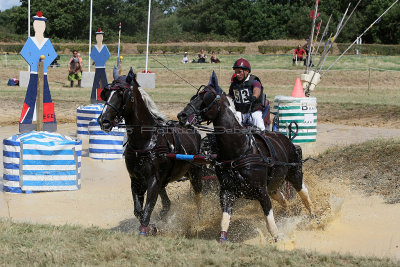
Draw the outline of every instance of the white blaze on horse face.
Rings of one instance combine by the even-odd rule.
[[[277,239],[279,234],[279,232],[275,222],[274,217],[273,211],[271,208],[268,215],[266,218],[266,222],[268,230],[274,239]]]
[[[102,114],[103,112],[103,114],[107,112],[108,106],[109,105],[105,105]],[[112,98],[112,97],[115,92],[116,91],[111,91],[111,93],[108,99],[107,100],[108,103],[108,100]]]
[[[221,223],[221,231],[223,231],[227,232],[229,227],[230,221],[231,216],[226,212],[223,212]]]

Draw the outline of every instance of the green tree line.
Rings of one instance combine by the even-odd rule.
[[[151,12],[151,42],[189,41],[239,41],[250,42],[275,39],[306,39],[310,35],[311,27],[310,11],[314,8],[315,0],[178,0],[153,0]],[[93,0],[93,33],[100,27],[105,33],[105,40],[109,42],[117,39],[119,22],[122,22],[122,42],[142,42],[146,40],[148,0]],[[31,4],[31,11],[32,17],[39,9],[48,19],[46,34],[54,40],[68,40],[72,41],[87,40],[89,36],[89,20],[90,0],[34,0]],[[360,34],[394,2],[394,0],[363,0],[338,38],[337,42],[352,42]],[[400,44],[400,4],[396,4],[362,39],[367,43]],[[0,34],[4,36],[0,40],[5,41],[20,38],[27,35],[27,0],[20,0],[22,5],[0,12]],[[329,17],[332,14],[329,33],[335,34],[337,26],[350,2],[351,2],[349,14],[358,1],[319,0],[319,16],[316,23],[322,20],[321,33]]]

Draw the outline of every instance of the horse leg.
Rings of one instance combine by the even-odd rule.
[[[227,190],[221,190],[220,193],[220,203],[222,210],[221,231],[219,235],[219,237],[218,242],[221,243],[225,242],[227,239],[227,232],[229,227],[230,221],[232,214],[232,210],[234,201],[236,198],[233,193]]]
[[[296,191],[299,195],[304,205],[307,209],[308,210],[310,215],[314,216],[313,210],[313,206],[311,200],[309,196],[308,190],[303,180],[303,174],[301,170],[295,170],[293,171],[289,171],[288,177],[286,178],[292,185],[295,189]]]
[[[270,197],[276,201],[285,209],[287,209],[288,205],[288,202],[284,196],[281,191],[277,190],[277,191],[271,193],[270,196]]]
[[[297,160],[298,166],[291,167],[288,172],[288,174],[286,178],[286,180],[290,182],[295,189],[296,191],[299,195],[304,205],[307,209],[308,210],[310,215],[314,216],[313,210],[313,206],[311,200],[309,196],[308,190],[305,184],[304,184],[302,168],[302,154],[301,149],[300,147],[296,147]]]
[[[141,221],[140,220],[141,225],[139,229],[140,233],[138,234],[143,235],[155,235],[157,232],[157,228],[153,225],[149,225],[151,215],[155,205],[157,201],[157,199],[161,189],[161,186],[159,180],[156,176],[157,175],[154,175],[149,178],[148,182],[147,193],[146,202],[144,207],[143,214]]]
[[[261,194],[259,198],[259,201],[264,213],[266,217],[265,219],[266,221],[267,228],[276,243],[278,240],[279,232],[275,222],[272,206],[271,201],[268,195],[266,190],[262,190]]]
[[[139,221],[142,220],[143,214],[143,204],[144,200],[145,188],[141,187],[134,178],[131,177],[131,191],[133,199],[134,205],[134,214],[136,218],[138,218]]]
[[[197,209],[197,213],[199,220],[201,216],[202,198],[202,194],[201,196],[202,188],[202,183],[201,168],[197,167],[191,167],[191,168],[187,174],[189,175],[191,185],[192,185],[195,195],[194,199]]]
[[[165,217],[169,211],[170,210],[171,202],[167,194],[166,189],[167,188],[163,187],[160,192],[159,194],[161,198],[162,204],[162,208],[160,212],[160,216],[161,218],[165,218]]]

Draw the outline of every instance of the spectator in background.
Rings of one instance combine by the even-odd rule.
[[[296,49],[295,49],[293,53],[293,57],[292,62],[293,60],[293,65],[297,65],[297,61],[303,61],[304,59],[303,55],[307,54],[306,53],[306,51],[302,48],[300,44],[299,44]]]
[[[211,63],[220,63],[220,61],[217,57],[215,52],[213,51],[210,58]]]
[[[81,87],[82,73],[82,59],[79,54],[77,50],[73,50],[73,54],[70,59],[68,63],[68,70],[69,72],[68,79],[70,82],[70,87],[73,87],[74,81],[75,80],[79,81],[78,82],[78,87]]]
[[[202,49],[200,54],[198,54],[198,63],[205,63],[206,61],[207,56],[206,55],[204,50]]]
[[[189,63],[190,62],[188,54],[188,52],[184,52],[183,58],[182,59],[182,63],[185,64]]]
[[[311,67],[314,67],[314,65],[312,61],[312,57],[311,55],[314,49],[314,48],[310,40],[308,39],[307,38],[307,42],[304,47],[305,47],[306,54],[307,56],[304,61],[304,66],[308,65],[307,64],[308,58],[309,56],[310,58],[309,66]]]

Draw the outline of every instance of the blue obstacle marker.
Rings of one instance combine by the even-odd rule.
[[[4,170],[3,177],[3,191],[14,193],[29,193],[41,191],[53,191],[76,190],[80,189],[81,183],[81,166],[82,140],[75,140],[69,137],[56,133],[31,131],[33,132],[15,135],[3,140],[3,166]]]
[[[92,120],[89,124],[88,130],[89,132],[89,157],[96,159],[104,159],[106,160],[121,159],[123,155],[123,143],[125,138],[125,134],[126,130],[122,128],[114,128],[111,132],[107,133],[101,130],[100,126],[97,122],[97,120]]]
[[[104,105],[102,104],[91,104],[89,105],[83,106],[79,106],[77,109],[77,137],[82,139],[83,138],[89,138],[89,132],[88,130],[89,124],[93,119],[97,119],[100,115],[102,112]]]

